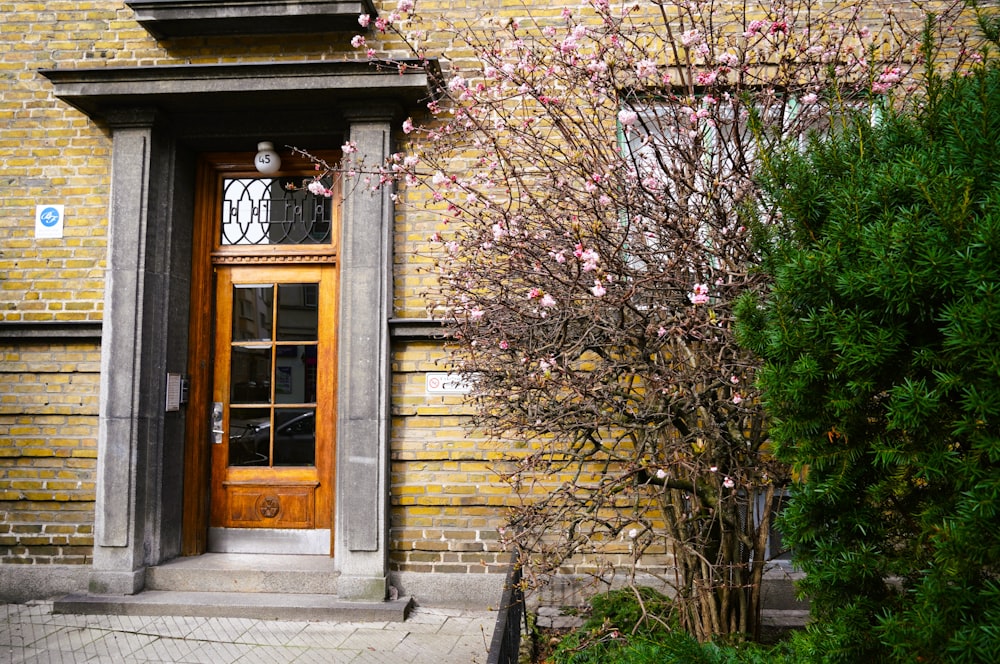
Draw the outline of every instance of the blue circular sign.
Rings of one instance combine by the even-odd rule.
[[[54,207],[48,207],[43,209],[39,215],[39,220],[42,225],[49,228],[56,226],[60,220],[60,213],[58,209]]]

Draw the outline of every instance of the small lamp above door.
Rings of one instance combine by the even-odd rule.
[[[267,141],[257,143],[258,151],[255,157],[254,162],[255,167],[261,174],[270,175],[279,171],[281,166],[281,160],[272,143]]]

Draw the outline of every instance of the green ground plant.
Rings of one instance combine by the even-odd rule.
[[[786,642],[771,646],[739,641],[731,643],[720,641],[702,643],[679,627],[669,598],[647,588],[630,588],[595,596],[592,600],[590,616],[582,626],[565,637],[546,661],[552,664],[786,664],[817,661],[807,649],[810,645],[794,635]]]
[[[745,299],[739,307],[742,340],[766,361],[759,375],[778,457],[791,463],[805,479],[796,485],[781,527],[806,575],[800,590],[812,600],[813,619],[807,637],[820,662],[1000,662],[1000,314],[1000,69],[995,62],[981,65],[963,77],[929,77],[923,106],[911,113],[885,116],[875,127],[868,116],[846,121],[836,140],[813,140],[807,148],[774,163],[765,183],[774,205],[771,225],[757,229],[772,286],[762,297]]]

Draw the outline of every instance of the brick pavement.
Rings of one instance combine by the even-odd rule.
[[[227,664],[372,664],[381,663],[438,664],[485,664],[496,612],[416,607],[405,622],[354,623],[277,621],[223,618],[52,614],[52,602],[36,602],[20,605],[0,603],[0,664],[152,663]]]

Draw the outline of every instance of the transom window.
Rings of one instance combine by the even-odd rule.
[[[301,186],[301,179],[289,178],[260,178],[241,177],[223,179],[221,207],[221,246],[247,245],[306,245],[313,244],[328,245],[332,243],[333,198],[313,194]],[[323,182],[328,187],[332,186],[330,182]]]

